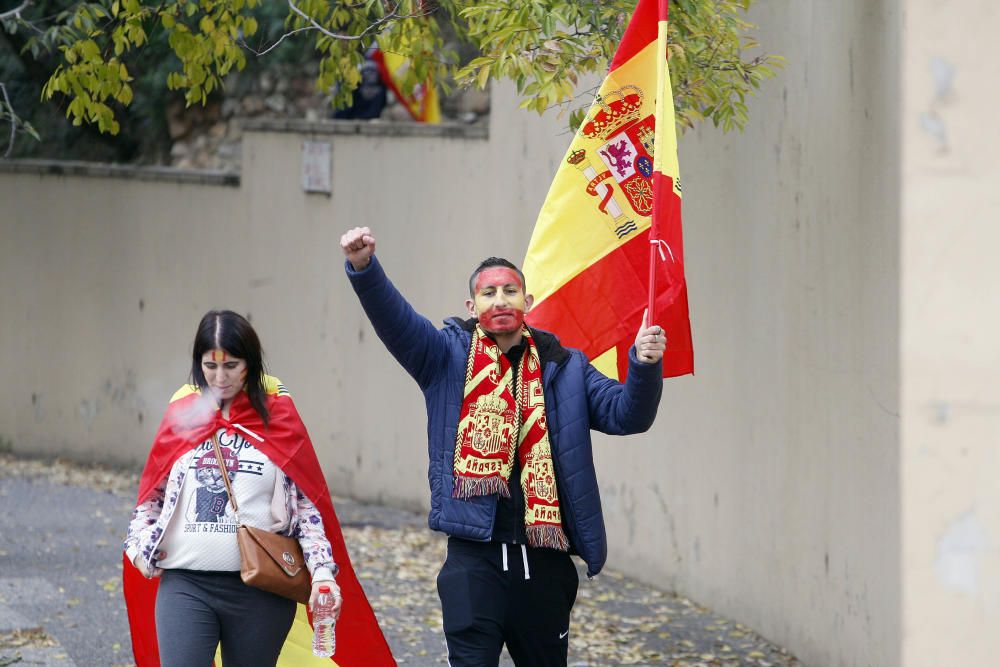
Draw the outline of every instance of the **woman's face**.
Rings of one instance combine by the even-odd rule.
[[[205,352],[202,357],[201,364],[203,373],[209,388],[220,402],[228,402],[242,390],[246,382],[247,370],[246,360],[231,355],[224,350],[214,349]]]

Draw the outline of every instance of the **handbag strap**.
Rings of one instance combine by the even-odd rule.
[[[227,490],[230,502],[233,508],[237,523],[241,523],[238,514],[238,507],[228,474],[228,471],[223,462],[220,443],[218,439],[217,432],[214,432],[212,436],[214,450],[216,458],[216,462],[220,470],[225,486]]]

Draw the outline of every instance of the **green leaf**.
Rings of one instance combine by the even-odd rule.
[[[485,89],[487,83],[490,75],[490,71],[488,67],[484,67],[479,70],[477,77],[477,86],[481,89]]]

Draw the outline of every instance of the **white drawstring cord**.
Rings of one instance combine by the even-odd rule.
[[[239,429],[254,438],[260,442],[264,442],[264,438],[263,438],[257,434],[245,427],[240,424],[233,424],[234,427]]]
[[[673,252],[668,243],[662,240],[654,239],[650,239],[650,244],[656,246],[657,246],[661,260],[662,261],[666,261],[666,256],[664,252],[664,246],[669,253],[671,261],[676,262]]]
[[[521,546],[523,563],[524,569],[524,579],[529,580],[530,578],[526,546],[522,544]]]
[[[508,561],[507,544],[502,542],[502,563],[504,572],[508,571]]]

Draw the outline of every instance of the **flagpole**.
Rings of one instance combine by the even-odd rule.
[[[660,241],[652,238],[653,232],[653,226],[650,230],[649,257],[649,272],[648,283],[649,289],[648,293],[647,306],[648,312],[646,322],[647,326],[652,326],[655,315],[655,295],[656,261],[657,247]]]
[[[666,116],[662,111],[664,106],[662,96],[672,94],[666,74],[666,64],[667,54],[666,43],[667,35],[665,27],[669,12],[668,0],[657,0],[658,35],[659,47],[657,51],[657,97],[656,108],[657,138],[661,131],[659,124]],[[652,326],[655,320],[656,270],[657,253],[661,251],[659,247],[660,220],[662,201],[662,197],[657,197],[655,182],[654,185],[654,198],[649,235],[649,255],[647,313],[646,326]],[[662,159],[661,148],[656,141],[655,146],[655,158],[657,162]],[[662,182],[662,174],[654,174],[654,180]]]

